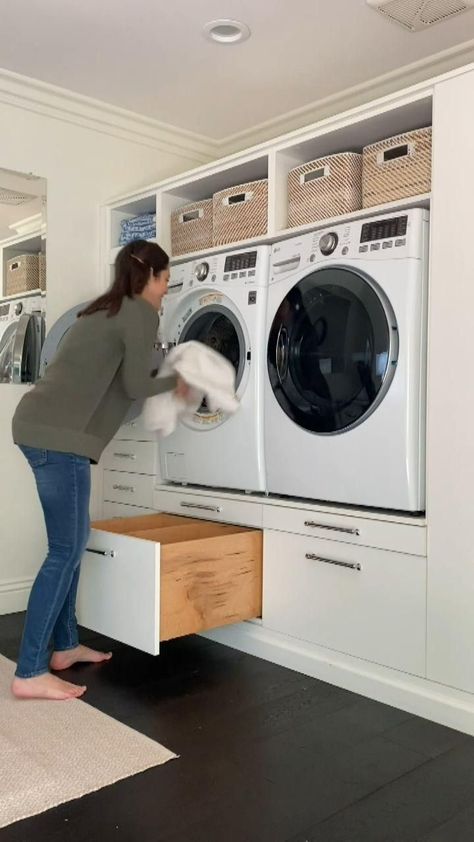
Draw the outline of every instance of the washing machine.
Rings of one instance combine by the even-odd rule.
[[[163,439],[160,445],[161,474],[164,481],[249,491],[265,491],[263,432],[263,383],[265,346],[264,335],[270,246],[260,246],[252,249],[231,250],[197,261],[189,261],[172,267],[168,294],[164,300],[162,327],[165,344],[174,345],[191,340],[201,341],[224,355],[235,368],[237,396],[240,402],[238,412],[229,416],[221,411],[211,412],[204,402],[191,419],[181,422],[171,435]]]
[[[265,424],[265,455],[269,493],[350,505],[416,512],[425,510],[425,420],[427,299],[429,212],[419,207],[408,211],[354,221],[323,231],[310,233],[275,244],[272,248],[266,331]]]
[[[34,383],[39,375],[40,355],[45,332],[44,309],[45,303],[42,295],[21,295],[4,301],[0,300],[0,383]]]

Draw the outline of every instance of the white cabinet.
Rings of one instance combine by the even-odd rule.
[[[153,497],[153,505],[156,510],[171,513],[205,518],[211,520],[239,524],[261,528],[263,524],[263,503],[259,500],[244,500],[228,495],[220,495],[217,490],[214,494],[199,491],[191,492],[186,489],[174,489],[156,488]]]
[[[438,84],[435,89],[434,113],[433,190],[429,336],[427,457],[428,583],[428,678],[474,694],[474,381],[473,374],[474,258],[472,230],[474,207],[474,72],[470,71]]]
[[[263,626],[282,634],[421,676],[425,676],[426,582],[426,558],[341,542],[308,537],[265,529],[264,558]]]
[[[104,493],[104,500],[108,502],[115,502],[153,509],[153,490],[155,478],[151,476],[115,471],[104,470],[104,477],[103,481]]]
[[[119,471],[156,476],[157,466],[157,447],[155,443],[150,441],[120,440],[114,438],[104,451],[102,458],[102,462],[104,469],[108,470]]]

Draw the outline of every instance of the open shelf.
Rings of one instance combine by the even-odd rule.
[[[120,247],[121,224],[123,220],[130,219],[140,215],[150,213],[157,214],[157,197],[156,190],[110,208],[110,248],[118,253]],[[157,227],[158,225],[158,214],[157,216]]]

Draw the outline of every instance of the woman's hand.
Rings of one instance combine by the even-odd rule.
[[[186,400],[189,397],[191,390],[189,386],[182,378],[178,376],[176,388],[174,389],[176,397]]]

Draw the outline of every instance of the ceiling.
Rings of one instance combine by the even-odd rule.
[[[132,0],[6,0],[0,0],[0,67],[101,100],[218,141],[358,85],[474,39],[474,9],[414,35],[369,8],[363,0]],[[248,23],[253,36],[242,44],[226,46],[209,42],[200,34],[205,21],[226,16]]]

